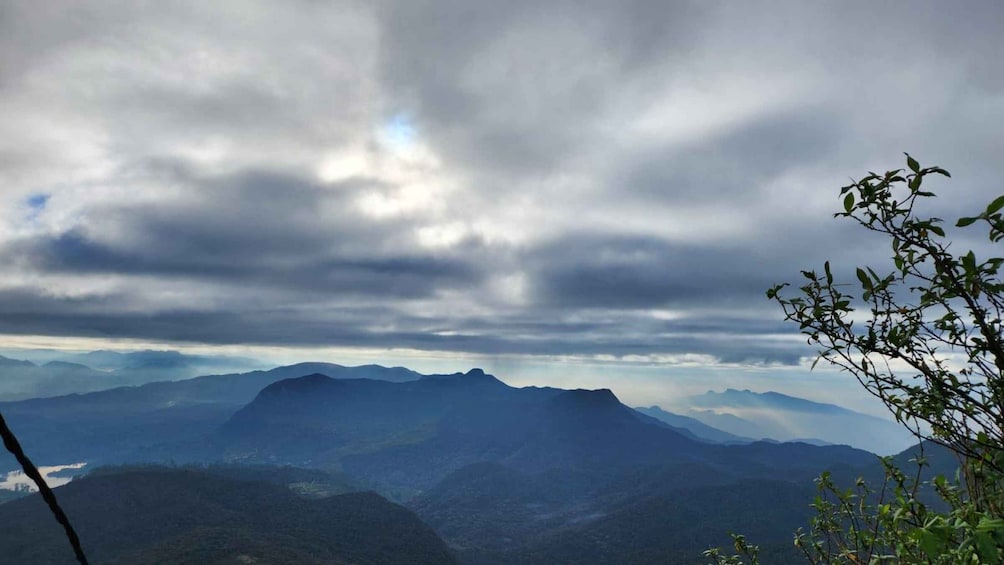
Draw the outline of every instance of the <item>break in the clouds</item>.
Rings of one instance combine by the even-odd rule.
[[[1004,66],[1004,11],[996,2],[773,3],[663,2],[342,2],[44,3],[13,0],[0,13],[0,333],[50,336],[120,338],[175,342],[418,349],[483,355],[514,354],[741,363],[793,363],[810,354],[762,296],[765,288],[827,258],[844,267],[884,259],[883,247],[830,217],[847,178],[901,165],[903,150],[953,171],[938,212],[947,217],[972,212],[999,192],[1004,173]]]

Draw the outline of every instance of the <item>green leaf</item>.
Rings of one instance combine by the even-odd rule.
[[[849,192],[845,197],[843,203],[844,208],[847,213],[851,213],[850,212],[854,205],[855,199],[853,192]]]
[[[932,225],[928,227],[929,231],[943,237],[945,236],[945,232],[941,227]]]
[[[1000,559],[998,551],[998,545],[994,540],[992,536],[982,532],[977,532],[975,536],[976,547],[978,555],[982,559],[981,563],[1000,563]]]
[[[983,516],[980,520],[976,527],[976,531],[981,532],[1004,532],[1004,519],[996,518],[991,518],[987,516]]]
[[[857,277],[861,282],[863,288],[867,290],[872,288],[872,283],[866,272],[862,268],[857,268],[856,273]]]
[[[919,163],[907,153],[907,163],[909,168],[915,173],[920,173],[920,168]]]
[[[956,227],[965,227],[970,225],[974,223],[981,218],[977,217],[962,217],[956,222]]]
[[[1004,208],[1004,195],[998,197],[988,205],[985,214],[989,216],[997,212],[1002,208]]]
[[[929,557],[937,557],[941,552],[943,545],[943,541],[934,533],[926,529],[921,528],[916,530],[915,531],[915,535],[922,550]]]
[[[828,286],[833,284],[833,278],[830,267],[829,261],[824,262],[824,269],[826,277],[827,282]]]
[[[970,251],[965,255],[961,257],[963,266],[968,273],[974,273],[976,270],[976,261],[974,251]]]

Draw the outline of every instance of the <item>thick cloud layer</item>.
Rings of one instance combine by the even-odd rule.
[[[14,0],[0,12],[0,333],[121,338],[216,344],[334,346],[721,363],[794,363],[810,353],[763,298],[763,289],[829,257],[845,273],[855,264],[884,260],[885,246],[832,219],[838,187],[869,170],[899,167],[903,150],[953,171],[934,212],[947,217],[969,213],[997,195],[1004,170],[1003,10],[995,3],[904,2],[872,4],[661,2],[509,2],[429,0],[397,2],[40,3]]]

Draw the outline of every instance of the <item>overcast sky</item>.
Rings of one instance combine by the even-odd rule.
[[[998,2],[508,2],[491,1],[312,2],[72,2],[8,0],[0,4],[0,314],[0,345],[55,344],[261,347],[260,351],[343,351],[348,358],[427,359],[480,359],[515,372],[539,362],[602,363],[606,374],[656,368],[661,379],[686,374],[781,374],[813,354],[763,297],[765,288],[829,259],[842,269],[885,259],[887,246],[832,218],[840,185],[869,171],[901,167],[904,151],[954,174],[939,185],[938,214],[948,218],[973,212],[1004,190],[1004,10]]]

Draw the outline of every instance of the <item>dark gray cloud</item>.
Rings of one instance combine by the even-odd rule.
[[[806,351],[795,342],[756,339],[756,332],[779,331],[779,323],[756,324],[743,317],[702,320],[661,321],[639,316],[627,317],[608,311],[605,316],[569,323],[549,322],[524,318],[468,319],[458,322],[445,317],[438,318],[402,316],[389,307],[341,307],[329,312],[243,306],[238,310],[173,309],[156,312],[123,312],[117,297],[82,300],[46,297],[23,290],[0,292],[0,331],[11,334],[43,334],[72,337],[126,338],[221,345],[232,344],[237,337],[243,344],[327,347],[333,345],[375,348],[406,348],[479,354],[584,355],[634,356],[644,358],[698,356],[730,363],[797,363]],[[722,332],[730,320],[743,331]]]
[[[835,5],[782,2],[754,6],[700,2],[510,2],[423,0],[414,2],[90,4],[6,3],[0,10],[0,240],[0,333],[75,337],[135,338],[193,343],[401,348],[483,354],[606,356],[663,362],[794,363],[810,353],[763,296],[764,289],[828,258],[845,278],[860,263],[878,264],[889,255],[885,243],[831,217],[839,187],[867,170],[900,167],[904,150],[954,172],[932,214],[948,217],[970,213],[995,196],[1004,171],[1001,159],[1003,9],[993,1],[956,6],[935,2]]]
[[[396,102],[416,112],[441,149],[491,175],[510,174],[519,175],[547,173],[594,145],[602,134],[595,119],[615,103],[627,80],[640,79],[667,60],[680,60],[697,37],[706,11],[697,2],[682,1],[669,3],[637,0],[615,4],[604,2],[454,2],[432,1],[387,4],[382,10],[384,30],[381,52],[381,74]]]
[[[209,284],[264,285],[293,292],[310,291],[321,294],[364,294],[386,298],[426,296],[445,288],[477,286],[485,267],[452,252],[438,254],[416,250],[409,240],[412,221],[380,224],[365,221],[350,209],[353,195],[365,186],[346,185],[326,187],[284,174],[252,170],[221,178],[173,177],[188,190],[177,199],[152,205],[107,203],[93,212],[101,221],[81,223],[64,232],[11,240],[0,252],[5,261],[52,273],[145,276],[203,280]],[[106,237],[108,230],[119,235],[114,239]],[[335,213],[324,213],[324,208],[335,208]]]
[[[680,149],[669,143],[644,148],[624,161],[624,170],[621,175],[625,195],[648,202],[663,201],[670,205],[698,201],[715,201],[724,207],[748,206],[764,195],[756,188],[803,164],[820,162],[838,151],[844,127],[835,116],[827,115],[810,106],[805,108],[792,108],[761,116],[688,147]],[[744,186],[750,190],[736,190]]]
[[[773,268],[779,257],[770,258],[746,248],[721,250],[708,246],[678,244],[653,238],[576,233],[537,248],[527,260],[535,286],[535,296],[540,303],[574,307],[625,308],[693,307],[703,304],[742,305],[758,299],[776,276]]]

